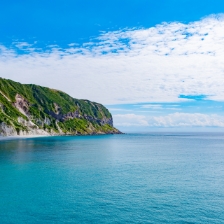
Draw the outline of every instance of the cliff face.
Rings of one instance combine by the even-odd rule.
[[[22,84],[6,79],[0,78],[0,135],[5,136],[28,135],[77,135],[100,134],[116,134],[121,132],[113,127],[113,120],[111,114],[103,105],[86,100],[81,100],[75,99],[61,91],[30,84]]]

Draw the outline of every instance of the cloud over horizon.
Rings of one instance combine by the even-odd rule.
[[[32,44],[24,42],[14,42],[10,48],[0,44],[0,62],[1,76],[7,78],[26,83],[33,83],[59,89],[68,93],[76,98],[88,99],[105,104],[117,104],[145,102],[174,102],[188,99],[180,99],[179,95],[205,95],[207,99],[224,101],[224,65],[223,61],[224,55],[224,15],[214,15],[188,24],[184,24],[179,22],[163,23],[151,28],[136,28],[111,32],[105,32],[95,39],[78,47],[75,43],[70,43],[67,49],[63,49],[56,45],[48,46],[44,49],[37,47],[36,43]]]
[[[147,116],[132,114],[120,114],[114,115],[114,122],[116,126],[131,127],[165,127],[220,127],[224,128],[224,116],[222,116],[215,114],[210,115],[198,113],[182,113],[176,112],[174,113],[162,116]]]

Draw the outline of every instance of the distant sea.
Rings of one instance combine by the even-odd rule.
[[[101,136],[61,137],[50,137],[4,140],[0,140],[0,224],[14,224],[82,223],[210,223],[224,224],[224,133],[147,133],[143,134],[109,135]]]

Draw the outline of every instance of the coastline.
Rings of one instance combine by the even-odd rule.
[[[109,135],[117,135],[124,134],[126,133],[119,132],[117,133],[97,133],[93,134],[77,135],[24,135],[8,136],[1,136],[0,134],[0,141],[5,140],[23,139],[29,138],[33,138],[48,137],[52,137],[67,136],[94,136]]]
[[[0,136],[0,141],[5,140],[9,140],[20,139],[31,138],[46,137],[50,137],[50,135],[31,135],[23,136],[17,135],[19,136]]]

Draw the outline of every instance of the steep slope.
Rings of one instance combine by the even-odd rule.
[[[6,136],[21,135],[78,135],[120,133],[117,129],[113,127],[113,120],[109,111],[103,105],[86,100],[78,100],[61,91],[31,84],[23,84],[6,79],[0,78],[0,135]]]

